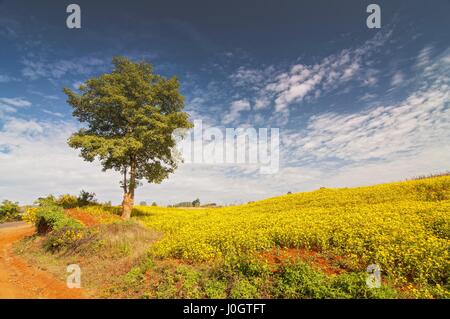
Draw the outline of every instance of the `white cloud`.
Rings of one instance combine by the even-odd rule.
[[[242,87],[258,88],[265,85],[272,77],[275,70],[273,66],[263,68],[259,69],[251,68],[240,67],[232,74],[231,74],[230,78],[233,82],[233,85],[237,86]]]
[[[379,33],[372,39],[366,42],[361,46],[354,49],[344,49],[340,53],[329,56],[321,60],[321,62],[313,65],[297,64],[291,66],[289,71],[280,74],[269,84],[265,87],[266,93],[275,97],[275,110],[279,112],[286,112],[289,105],[296,102],[302,102],[309,94],[312,98],[316,98],[325,92],[334,89],[343,84],[353,79],[359,79],[363,85],[374,85],[377,81],[376,77],[377,71],[368,67],[368,60],[374,50],[383,45],[390,36],[390,32],[384,34]]]
[[[449,69],[450,54],[431,59],[431,47],[418,53],[416,66],[421,68],[420,79],[415,82],[414,91],[401,101],[379,104],[354,113],[343,114],[331,112],[312,116],[305,130],[288,133],[283,130],[282,166],[277,174],[266,176],[254,173],[258,170],[251,166],[235,166],[183,164],[169,179],[158,185],[149,185],[144,182],[144,186],[138,189],[136,201],[144,200],[162,203],[172,203],[200,198],[202,202],[236,203],[260,199],[293,191],[311,190],[321,186],[332,187],[356,186],[398,180],[408,177],[447,170],[450,159]],[[53,122],[34,120],[24,120],[8,117],[0,128],[0,199],[8,198],[29,204],[36,197],[52,193],[76,193],[82,189],[96,192],[100,199],[119,203],[122,195],[119,186],[120,176],[112,171],[102,172],[99,163],[85,163],[78,155],[78,151],[69,148],[66,143],[68,136],[79,128],[73,122],[65,121]],[[290,104],[309,98],[317,98],[340,85],[353,79],[360,80],[361,85],[372,85],[377,83],[377,71],[365,64],[373,49],[370,42],[358,48],[342,51],[312,65],[294,64],[286,71],[278,73],[277,78],[265,77],[264,73],[242,69],[236,78],[236,85],[249,85],[258,89],[254,99],[242,99],[234,101],[222,121],[228,123],[238,120],[242,113],[254,109],[265,109],[274,102],[277,111],[274,116],[285,117]],[[59,67],[53,74],[47,66],[31,68],[30,76],[58,78],[62,74],[83,71],[68,63]],[[192,100],[188,103],[193,109],[192,114],[200,117],[201,108],[211,97],[206,95]],[[24,102],[17,98],[9,98],[8,105],[4,100],[0,106],[12,113]],[[367,92],[360,100],[367,101],[378,97]],[[375,47],[380,46],[387,36],[374,39]],[[254,115],[255,121],[262,122],[262,117]]]
[[[58,117],[64,117],[64,115],[62,113],[58,112],[48,111],[50,110],[43,109],[42,111],[47,114],[52,115]]]
[[[16,110],[15,108],[8,105],[2,104],[0,102],[0,117],[2,117],[6,116],[6,113],[12,113],[16,112]]]
[[[72,132],[76,131],[77,127],[71,122],[50,122],[34,120],[26,120],[15,118],[8,118],[0,129],[0,150],[6,148],[7,152],[0,151],[0,199],[18,200],[22,203],[30,203],[38,197],[52,193],[56,194],[67,193],[77,193],[82,189],[96,192],[101,200],[113,199],[119,202],[120,197],[119,178],[114,172],[102,173],[99,163],[86,163],[78,156],[77,151],[70,148],[67,144],[67,139]]]
[[[119,183],[121,176],[113,171],[102,172],[101,167],[98,162],[90,163],[84,161],[78,155],[78,151],[70,148],[67,144],[67,138],[79,128],[72,122],[66,121],[54,122],[9,118],[0,130],[0,200],[6,199],[17,200],[23,204],[30,203],[38,197],[46,195],[50,193],[57,194],[69,193],[76,194],[82,189],[97,193],[98,198],[103,201],[111,200],[118,205],[121,201],[122,193]],[[204,202],[229,203],[238,203],[277,195],[277,191],[265,185],[259,185],[260,181],[248,177],[249,171],[257,171],[258,167],[234,167],[218,165],[190,164],[182,164],[177,171],[161,184],[148,184],[143,180],[143,187],[138,188],[136,202],[144,200],[167,204],[194,199],[198,197]],[[238,173],[246,173],[242,178]],[[270,179],[263,177],[269,183]],[[242,183],[237,187],[237,183]]]
[[[17,79],[13,77],[3,74],[0,74],[0,83],[6,83],[14,81],[17,81]]]
[[[19,22],[14,19],[10,18],[6,18],[6,15],[2,16],[4,17],[0,17],[0,37],[10,38],[14,38],[18,37],[18,31],[20,28]]]
[[[285,136],[286,147],[296,150],[291,153],[293,158],[324,160],[338,159],[347,161],[360,162],[375,160],[391,160],[404,156],[411,156],[424,153],[424,149],[445,147],[449,144],[450,136],[450,79],[447,74],[450,69],[450,65],[445,62],[448,54],[444,55],[434,63],[424,67],[434,70],[433,74],[425,73],[416,81],[420,88],[415,90],[405,99],[396,103],[367,108],[359,112],[351,114],[339,114],[331,112],[313,116],[309,120],[306,130]]]
[[[399,104],[373,108],[356,114],[344,115],[329,113],[312,117],[308,126],[308,132],[296,142],[303,144],[299,151],[299,156],[309,155],[319,159],[334,158],[353,161],[386,158],[406,152],[413,152],[430,144],[434,144],[450,138],[450,112],[446,105],[449,101],[448,86],[444,85],[428,91],[413,94],[405,101]]]
[[[144,186],[138,189],[136,201],[144,200],[167,204],[200,198],[202,202],[237,203],[261,199],[286,193],[316,189],[321,186],[330,187],[358,186],[404,179],[408,177],[447,170],[450,159],[450,131],[448,61],[448,55],[444,55],[435,64],[424,66],[434,73],[424,73],[418,89],[402,101],[395,103],[373,107],[351,114],[327,113],[311,117],[306,130],[298,132],[282,132],[283,146],[281,153],[283,166],[277,174],[264,176],[256,173],[252,166],[236,166],[183,164],[169,179],[158,185],[149,185],[144,182]],[[102,172],[99,163],[85,163],[78,155],[78,151],[68,148],[66,141],[71,132],[76,131],[77,127],[73,122],[48,122],[8,118],[0,131],[0,195],[1,199],[7,198],[27,203],[48,193],[76,193],[83,189],[95,192],[101,200],[111,200],[115,203],[120,203],[122,194],[119,185],[120,176],[112,171]],[[237,99],[230,108],[231,118],[237,118],[241,112],[250,110],[250,101]]]
[[[392,76],[391,83],[392,86],[397,86],[403,83],[405,78],[405,77],[403,73],[404,72],[398,71]]]
[[[59,98],[58,96],[54,95],[46,94],[39,91],[33,90],[29,90],[28,92],[32,94],[38,95],[39,96],[47,100],[58,100]]]
[[[9,105],[13,107],[27,107],[32,105],[33,104],[29,101],[21,98],[0,98],[0,103],[3,103]]]
[[[22,70],[22,75],[27,78],[33,80],[41,78],[59,79],[69,73],[73,75],[87,75],[92,73],[96,70],[104,68],[109,62],[105,60],[93,57],[85,57],[69,60],[62,60],[54,62],[51,62],[43,60],[37,60],[25,59],[21,62],[24,66]]]
[[[366,162],[353,164],[342,168],[333,172],[327,176],[323,176],[322,182],[322,186],[329,187],[352,187],[399,181],[419,176],[430,174],[440,173],[448,171],[448,163],[450,163],[450,146],[448,145],[426,147],[419,153],[413,156],[408,156],[395,158],[385,161],[368,163]]]
[[[270,104],[270,100],[266,97],[258,97],[255,101],[254,105],[254,109],[257,110],[259,110],[267,108]]]
[[[238,119],[241,112],[251,110],[250,104],[248,100],[242,99],[243,100],[239,100],[233,101],[230,107],[230,111],[224,116],[223,121],[226,125]]]
[[[43,133],[44,129],[42,125],[37,122],[33,120],[29,120],[17,119],[14,118],[9,120],[4,124],[3,129],[4,132],[7,132],[7,134],[2,134],[2,141],[7,144],[12,138],[21,136],[24,137],[29,137],[38,134]],[[9,143],[11,147],[15,145],[16,147],[20,147],[20,145],[15,143]]]
[[[416,67],[421,68],[425,66],[430,64],[431,59],[431,55],[433,51],[433,47],[431,45],[427,45],[429,46],[424,47],[419,53],[416,60]]]
[[[0,114],[3,118],[7,113],[14,113],[16,112],[18,108],[28,107],[32,105],[33,104],[29,101],[21,98],[0,98]]]

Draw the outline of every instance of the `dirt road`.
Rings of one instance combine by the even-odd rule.
[[[28,264],[25,260],[20,257],[15,255],[12,248],[13,243],[21,239],[34,233],[33,227],[21,222],[16,223],[0,224],[0,298],[19,298],[34,299],[38,298],[49,299],[64,299],[83,298],[83,290],[67,288],[66,283],[43,271],[34,266]]]

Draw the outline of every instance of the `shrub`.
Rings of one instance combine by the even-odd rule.
[[[17,202],[13,202],[8,200],[4,200],[0,206],[0,223],[2,222],[20,220],[20,208]]]
[[[39,234],[45,234],[49,232],[54,230],[58,230],[66,227],[70,227],[76,229],[84,226],[78,221],[66,215],[64,211],[61,207],[54,205],[47,205],[37,208],[36,212],[35,225]]]
[[[196,199],[192,202],[192,206],[195,207],[199,207],[200,205],[200,201],[198,198]]]
[[[333,298],[334,296],[333,292],[327,287],[326,277],[323,273],[313,270],[308,264],[301,262],[296,263],[283,266],[275,279],[274,295],[278,298],[324,298],[329,297]]]
[[[367,272],[346,273],[333,277],[328,277],[324,274],[312,268],[307,264],[303,262],[296,262],[284,265],[275,278],[274,295],[281,298],[347,298],[370,299],[378,299],[395,298],[397,295],[394,289],[383,283],[380,288],[369,288],[366,283]]]
[[[330,287],[340,292],[341,293],[337,297],[349,298],[368,299],[366,298],[372,299],[376,298],[387,299],[395,298],[397,295],[394,289],[387,285],[383,284],[378,288],[369,288],[366,283],[367,273],[363,272],[359,272],[357,273],[353,273],[343,274],[333,279],[330,284]]]
[[[39,197],[35,202],[36,205],[42,206],[53,205],[57,205],[57,200],[54,195],[51,194],[45,197]]]
[[[93,205],[97,203],[97,201],[95,198],[95,193],[90,193],[86,191],[82,190],[80,193],[80,195],[78,197],[78,206],[81,207],[91,205]]]
[[[227,287],[227,283],[225,281],[216,279],[215,278],[211,278],[205,283],[205,287],[204,288],[206,297],[209,298],[218,299],[222,299],[227,298],[227,294],[226,291]]]
[[[58,251],[63,248],[66,248],[72,246],[77,246],[77,242],[79,242],[86,237],[85,230],[86,229],[69,227],[68,226],[57,230],[53,231],[49,234],[44,242],[44,248],[49,251],[53,252]]]
[[[230,298],[237,299],[252,299],[259,298],[258,290],[256,286],[249,280],[246,278],[239,278],[234,284],[230,292]]]
[[[35,224],[36,222],[36,213],[38,209],[37,207],[27,207],[24,214],[23,213],[22,220],[23,220],[31,224]]]
[[[82,190],[79,195],[78,197],[68,194],[64,194],[60,196],[55,200],[55,204],[67,209],[71,208],[88,206],[89,205],[93,205],[97,204],[97,202],[95,198],[95,193],[90,193],[86,191]]]
[[[66,209],[73,208],[77,207],[79,205],[79,201],[77,197],[69,194],[66,194],[59,196],[55,203],[60,206],[61,206]]]

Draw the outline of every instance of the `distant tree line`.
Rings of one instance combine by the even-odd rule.
[[[64,194],[57,197],[51,194],[45,197],[41,197],[37,199],[36,204],[40,206],[47,205],[55,205],[60,206],[66,209],[80,207],[99,204],[98,203],[95,197],[95,193],[92,193],[82,190],[78,196],[73,195],[69,194]]]
[[[21,218],[20,212],[21,213],[19,205],[17,202],[13,202],[8,200],[4,200],[0,205],[0,223],[14,221],[20,220]]]

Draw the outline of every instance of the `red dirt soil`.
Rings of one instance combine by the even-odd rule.
[[[336,266],[332,264],[332,260],[326,258],[317,251],[300,248],[284,248],[282,249],[274,249],[270,251],[266,252],[260,254],[259,257],[266,261],[270,266],[275,266],[289,260],[294,261],[298,259],[308,262],[314,267],[322,271],[328,275],[336,275],[345,272],[345,270]],[[333,256],[333,259],[336,261],[343,259],[339,256]]]
[[[35,232],[34,227],[28,225],[20,224],[19,225],[0,229],[0,298],[47,299],[73,299],[84,298],[83,289],[71,289],[66,286],[66,283],[43,271],[27,263],[24,259],[15,255],[12,248],[14,242],[18,241],[27,236],[31,235]]]
[[[71,208],[73,209],[66,209],[66,213],[71,217],[75,219],[76,219],[82,223],[87,227],[90,227],[98,225],[103,223],[105,221],[102,219],[106,217],[104,216],[95,216],[92,214],[83,210],[84,209],[75,208]],[[119,220],[119,216],[117,216],[110,214],[106,214],[108,217],[108,219],[115,219]]]
[[[82,222],[85,226],[90,227],[96,225],[100,223],[96,218],[89,214],[81,210],[79,210],[75,208],[76,209],[67,209],[66,211],[69,216]]]

